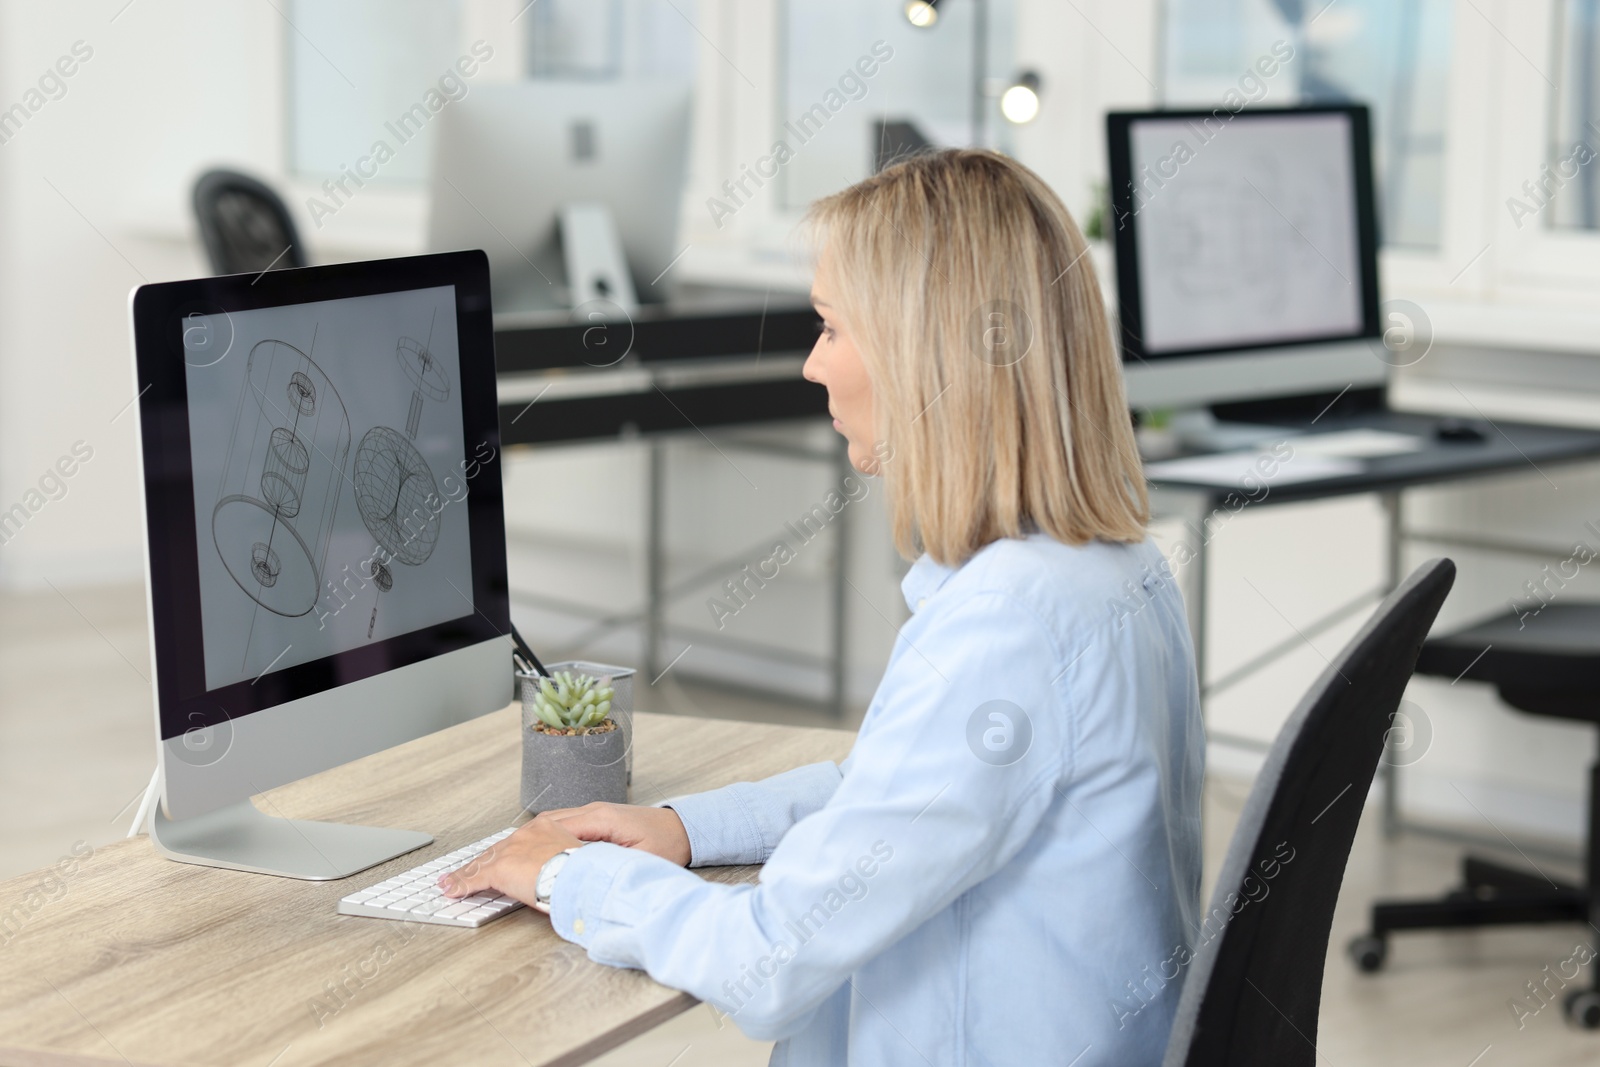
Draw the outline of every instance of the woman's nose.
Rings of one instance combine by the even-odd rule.
[[[802,376],[807,380],[819,384],[824,384],[817,373],[817,360],[814,354],[808,356],[802,367]]]

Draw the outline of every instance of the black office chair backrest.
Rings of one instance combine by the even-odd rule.
[[[1422,644],[1454,580],[1455,566],[1448,558],[1426,562],[1392,593],[1304,696],[1280,732],[1247,799],[1200,930],[1196,934],[1163,1067],[1210,1067],[1217,1064],[1310,1067],[1315,1063],[1322,978],[1333,913],[1357,825],[1391,725]]]
[[[192,198],[202,240],[214,274],[258,273],[264,270],[306,266],[307,261],[294,224],[283,201],[272,189],[256,179],[242,173],[219,169],[206,172],[196,182]]]

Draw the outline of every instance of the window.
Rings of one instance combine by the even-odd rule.
[[[900,0],[791,0],[783,6],[781,47],[782,67],[776,137],[789,145],[793,156],[783,166],[782,203],[793,211],[872,174],[883,120],[909,122],[934,146],[963,146],[977,143],[1007,149],[1008,133],[998,111],[998,93],[1013,76],[1014,4],[1008,0],[944,0],[933,25],[921,29],[910,24]],[[821,104],[831,117],[805,120]],[[871,77],[860,76],[857,65],[865,56],[870,61],[859,70],[873,69]]]
[[[1235,87],[1258,57],[1270,54],[1274,41],[1287,41],[1296,49],[1296,58],[1280,74],[1245,93],[1263,106],[1335,102],[1365,102],[1372,108],[1375,165],[1382,238],[1386,245],[1434,249],[1441,243],[1447,81],[1451,31],[1450,0],[1238,0],[1170,0],[1163,34],[1164,98],[1171,106],[1210,104]]]
[[[666,0],[542,0],[526,10],[527,51],[525,69],[530,78],[612,78],[635,77],[692,80],[699,42],[686,12],[692,14],[695,6],[686,0],[683,13]]]
[[[392,148],[392,155],[376,171],[379,182],[421,182],[430,161],[429,129],[404,141],[386,128],[420,102],[465,50],[460,43],[460,15],[456,4],[434,0],[298,0],[286,5],[289,114],[289,167],[294,174],[319,181],[354,166],[380,139]]]
[[[543,0],[520,7],[489,45],[468,40],[460,0],[293,0],[285,5],[289,117],[289,170],[316,183],[365,161],[363,178],[387,184],[422,183],[430,166],[432,130],[421,122],[407,124],[401,119],[435,92],[451,100],[470,92],[473,83],[521,78],[693,78],[699,38],[677,5],[693,11],[692,0]],[[463,80],[450,72],[462,56],[477,57],[475,74]],[[373,148],[380,140],[392,150],[371,175]]]
[[[1545,178],[1551,205],[1550,224],[1555,227],[1588,230],[1600,230],[1600,157],[1600,73],[1595,66],[1600,47],[1600,0],[1562,0],[1556,25],[1555,52],[1559,66],[1553,95],[1551,140],[1548,157],[1551,178]],[[1536,205],[1542,197],[1534,195],[1529,202]]]

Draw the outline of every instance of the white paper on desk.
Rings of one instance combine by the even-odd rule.
[[[1298,452],[1286,459],[1255,451],[1235,451],[1163,461],[1146,465],[1146,476],[1155,480],[1167,480],[1225,487],[1266,484],[1285,485],[1361,473],[1362,465],[1359,460],[1349,458],[1305,455]],[[1263,467],[1271,474],[1263,474]]]
[[[1369,429],[1350,430],[1292,436],[1286,440],[1296,457],[1311,456],[1349,458],[1372,458],[1410,453],[1423,449],[1423,439],[1415,434]]]

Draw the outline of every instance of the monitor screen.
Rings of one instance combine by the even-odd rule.
[[[1138,357],[1182,355],[1369,337],[1376,334],[1375,243],[1365,109],[1357,106],[1238,112],[1157,112],[1113,115],[1110,123],[1119,288],[1126,345]]]
[[[509,624],[495,360],[487,262],[482,252],[462,252],[144,285],[132,298],[157,704],[164,739],[300,700],[505,637]]]
[[[211,690],[423,628],[471,612],[471,550],[464,507],[466,460],[461,408],[455,393],[460,375],[453,286],[230,312],[228,324],[197,321],[190,328],[231,330],[233,358],[186,365],[205,683]]]

